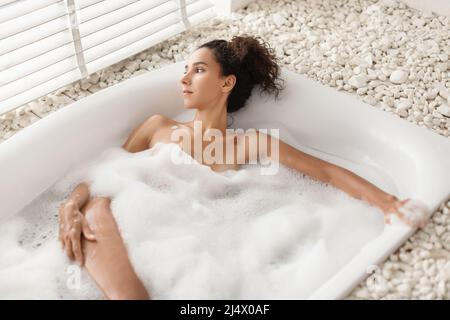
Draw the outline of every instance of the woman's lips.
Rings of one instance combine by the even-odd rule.
[[[188,95],[193,93],[191,92],[185,91],[184,90],[183,95]]]

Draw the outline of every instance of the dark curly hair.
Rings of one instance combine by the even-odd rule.
[[[279,78],[280,72],[280,68],[273,50],[265,41],[258,37],[248,36],[243,36],[235,36],[229,41],[219,39],[210,41],[199,46],[198,49],[203,48],[207,48],[211,49],[216,60],[221,67],[221,76],[227,76],[232,74],[236,76],[236,83],[231,92],[228,98],[227,105],[227,112],[231,113],[235,112],[244,107],[246,102],[251,95],[253,87],[260,84],[261,92],[274,93],[277,99],[283,87],[280,82],[284,82],[284,80]]]

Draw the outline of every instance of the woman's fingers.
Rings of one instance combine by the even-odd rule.
[[[58,238],[61,244],[62,248],[63,250],[65,246],[64,236],[63,229],[62,227],[61,227],[60,226]]]
[[[66,236],[65,239],[65,251],[67,256],[68,256],[70,260],[73,260],[74,258],[74,254],[73,254],[71,242],[69,236]]]
[[[81,244],[81,238],[82,234],[86,236],[87,239],[91,240],[95,239],[93,233],[89,227],[83,214],[77,209],[75,209],[69,207],[60,209],[59,241],[60,239],[62,246],[70,260],[75,260],[82,266],[84,262]]]
[[[84,215],[82,215],[81,222],[82,233],[87,240],[94,241],[96,240],[95,236],[89,225],[87,220]]]
[[[410,226],[413,226],[413,223],[409,220],[406,218],[405,217],[403,213],[397,211],[396,214],[403,222]]]
[[[404,206],[406,202],[411,200],[412,199],[408,198],[403,200],[402,199],[400,207],[403,207]]]
[[[59,221],[59,231],[58,238],[61,243],[63,250],[65,246],[65,244],[64,238],[65,232],[64,231],[65,227],[61,211],[60,210]]]
[[[425,228],[428,223],[428,219],[424,218],[422,218],[419,223],[419,227],[423,229]]]
[[[404,220],[403,214],[396,209],[396,210],[393,211],[393,212],[399,219]]]
[[[81,267],[83,264],[83,256],[81,248],[80,237],[76,238],[72,238],[71,245],[72,245],[72,249],[74,253],[76,260],[79,264]],[[80,235],[81,237],[81,234]]]
[[[421,227],[419,228],[425,228],[428,222],[426,214],[426,209],[423,208],[415,203],[414,203],[415,200],[409,198],[396,202],[389,210],[388,208],[387,214],[394,214],[403,222],[407,225],[413,228]],[[409,204],[405,204],[409,201],[412,202]]]
[[[74,227],[69,231],[69,235],[65,236],[65,237],[64,245],[67,256],[72,260],[76,259],[75,260],[82,266],[84,262],[83,257],[81,246],[81,228],[78,223],[78,227]]]
[[[405,223],[410,226],[412,226],[411,222],[403,216],[405,215],[399,211],[398,212],[398,208],[394,210],[393,209],[392,214],[395,214],[399,219]],[[389,222],[390,224],[390,219]]]
[[[410,200],[408,197],[407,199],[406,199],[399,201],[396,202],[393,212],[399,219],[408,225],[412,226],[411,225],[411,222],[407,219],[405,217],[403,213],[398,210],[402,207],[403,207],[406,202]]]

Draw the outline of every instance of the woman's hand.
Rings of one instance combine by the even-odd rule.
[[[385,215],[385,223],[390,224],[391,220],[390,215],[394,214],[401,220],[411,227],[417,227],[424,228],[427,224],[428,220],[427,211],[426,207],[421,203],[419,201],[408,198],[404,200],[400,200],[394,197],[387,201],[386,202],[382,209]]]
[[[95,236],[90,228],[86,219],[76,204],[70,201],[62,204],[59,210],[59,238],[66,253],[71,260],[75,258],[81,267],[84,263],[81,247],[81,236],[84,236],[88,240],[95,241]]]

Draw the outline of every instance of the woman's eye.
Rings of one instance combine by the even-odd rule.
[[[205,71],[203,69],[199,68],[197,68],[196,71],[200,71],[198,70]],[[186,74],[187,71],[184,71],[183,74]]]

